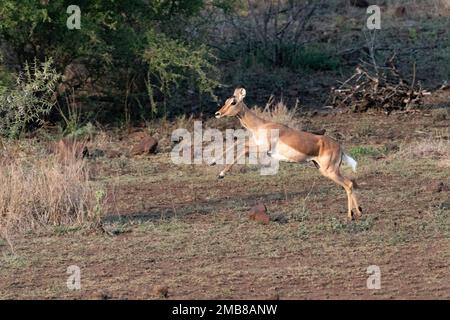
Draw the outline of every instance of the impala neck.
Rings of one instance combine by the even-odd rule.
[[[264,120],[260,118],[253,112],[243,103],[242,104],[240,110],[236,115],[240,121],[242,125],[242,126],[251,131],[252,131],[256,130],[259,126],[267,122],[267,121]]]

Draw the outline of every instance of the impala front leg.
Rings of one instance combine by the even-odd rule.
[[[233,162],[225,166],[225,167],[219,174],[218,179],[220,179],[224,178],[226,172],[227,173],[231,169],[236,162],[244,156],[246,156],[249,154],[249,150],[250,150],[247,140],[244,146],[244,150],[233,159]],[[227,150],[227,151],[231,149],[231,147]],[[234,149],[234,144],[233,147]]]
[[[225,155],[231,150],[233,150],[237,143],[237,141],[235,141],[232,146],[225,150],[226,151],[222,154],[222,158],[224,158],[224,154]],[[217,160],[216,156],[209,164],[211,166],[215,166],[216,164],[216,158]]]

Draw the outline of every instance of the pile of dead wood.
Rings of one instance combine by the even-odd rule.
[[[415,64],[413,67],[412,80],[408,81],[403,78],[393,61],[395,56],[392,56],[383,67],[367,63],[363,63],[357,67],[353,75],[337,87],[332,88],[330,98],[332,107],[343,108],[347,108],[355,112],[364,112],[370,109],[382,110],[389,113],[394,110],[409,110],[419,107],[423,102],[423,97],[431,93],[422,89],[421,85],[416,80]]]

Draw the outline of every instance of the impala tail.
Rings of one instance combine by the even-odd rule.
[[[354,159],[348,155],[344,153],[342,153],[342,159],[343,163],[351,167],[353,172],[356,172],[357,163],[355,159]]]

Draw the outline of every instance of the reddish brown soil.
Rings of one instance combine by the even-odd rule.
[[[221,167],[173,165],[167,153],[133,158],[101,159],[91,160],[96,183],[106,186],[111,209],[104,222],[105,234],[100,231],[56,229],[37,234],[18,236],[12,239],[15,256],[6,243],[0,243],[0,298],[41,298],[136,299],[161,298],[158,289],[168,287],[168,299],[243,298],[270,298],[277,294],[282,299],[419,299],[450,299],[450,210],[439,209],[439,205],[450,201],[448,189],[429,186],[450,183],[449,155],[417,157],[403,151],[415,141],[442,141],[449,144],[448,119],[435,118],[431,112],[424,114],[364,115],[356,114],[317,116],[302,119],[302,125],[326,128],[329,134],[339,139],[347,149],[357,153],[357,146],[370,147],[372,151],[359,155],[359,170],[356,175],[345,172],[358,180],[358,194],[365,213],[361,221],[345,223],[345,193],[323,177],[311,166],[284,164],[277,176],[267,177],[260,176],[257,168],[235,169],[223,181],[215,178]],[[270,215],[279,214],[288,218],[287,223],[271,222],[265,225],[248,219],[249,208],[261,201],[266,205]],[[81,291],[69,291],[66,286],[66,268],[75,264],[81,268]],[[381,272],[381,290],[369,290],[366,285],[370,265],[379,265]]]

